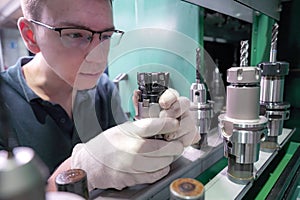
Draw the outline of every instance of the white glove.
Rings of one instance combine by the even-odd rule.
[[[159,106],[163,109],[160,113],[159,117],[163,118],[164,117],[169,117],[174,118],[179,120],[180,125],[179,130],[175,132],[170,134],[165,134],[164,139],[168,141],[174,140],[178,140],[182,142],[185,148],[190,145],[196,143],[201,139],[201,135],[198,132],[196,126],[196,121],[192,116],[190,112],[190,100],[185,97],[180,97],[178,92],[170,87],[160,96],[159,101]],[[135,90],[132,99],[135,107],[135,111],[137,114],[138,105],[138,101],[140,90]]]
[[[155,182],[165,176],[169,171],[169,166],[176,158],[182,154],[184,147],[181,141],[177,140],[168,141],[152,139],[147,138],[159,134],[172,134],[179,130],[180,126],[178,119],[168,118],[148,118],[132,122],[127,122],[118,126],[109,129],[105,131],[89,141],[85,144],[78,144],[74,147],[71,159],[71,168],[81,168],[87,172],[88,182],[89,189],[100,188],[112,188],[121,189],[127,186],[132,186],[138,184]]]
[[[164,109],[160,113],[161,118],[165,117],[169,117],[173,118],[178,119],[180,124],[179,129],[175,132],[163,135],[167,141],[172,141],[176,140],[179,141],[186,147],[199,141],[201,137],[197,130],[195,120],[192,116],[190,112],[190,100],[185,97],[180,97],[177,91],[171,88],[169,88],[162,94],[159,100],[160,106]]]

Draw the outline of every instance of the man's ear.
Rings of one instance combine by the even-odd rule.
[[[19,31],[28,50],[35,54],[39,52],[40,52],[40,50],[38,45],[36,42],[34,33],[32,25],[26,18],[22,17],[18,19],[18,25]]]

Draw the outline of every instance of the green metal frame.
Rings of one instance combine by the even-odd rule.
[[[190,84],[195,81],[196,75],[195,71],[196,47],[203,46],[204,24],[204,9],[180,0],[154,0],[150,1],[144,0],[137,1],[133,0],[124,0],[120,1],[114,1],[114,13],[115,25],[117,28],[126,31],[119,46],[110,51],[109,60],[109,67],[108,69],[110,78],[112,79],[121,73],[127,73],[128,80],[121,82],[119,86],[122,106],[125,112],[129,112],[131,117],[135,116],[135,111],[131,100],[132,96],[132,91],[138,87],[136,79],[136,72],[167,71],[171,74],[170,87],[176,88],[182,96],[189,97],[189,92]],[[202,66],[200,70],[204,70]]]
[[[255,14],[253,18],[252,33],[251,57],[250,66],[255,66],[261,62],[264,62],[269,61],[270,52],[271,40],[272,32],[272,28],[275,22],[275,20],[263,14]]]
[[[228,162],[227,160],[228,159],[224,157],[217,162],[211,167],[206,170],[197,177],[195,178],[203,184],[205,185],[206,184],[212,179],[226,167]]]
[[[258,194],[255,199],[259,200],[262,199],[266,199],[271,190],[274,186],[279,177],[293,156],[297,149],[300,145],[300,143],[291,142],[289,145],[287,152],[282,159],[274,171],[274,172],[270,174],[270,177]]]

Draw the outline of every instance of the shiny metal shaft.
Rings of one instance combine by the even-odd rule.
[[[275,23],[272,29],[272,33],[271,46],[270,58],[270,62],[275,62],[277,58],[277,47],[278,33],[279,25],[276,23]]]
[[[241,41],[240,57],[240,65],[241,67],[248,66],[248,58],[249,56],[248,51],[249,47],[248,40],[244,40],[246,41]]]
[[[200,83],[200,79],[201,75],[200,74],[200,63],[201,65],[200,60],[200,48],[197,48],[196,51],[196,83]]]

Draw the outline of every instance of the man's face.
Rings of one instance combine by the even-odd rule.
[[[63,44],[58,32],[52,31],[46,28],[38,26],[37,28],[36,39],[40,48],[41,53],[51,69],[66,82],[78,89],[87,89],[95,86],[97,80],[104,70],[106,66],[108,50],[109,50],[109,42],[104,42],[100,43],[99,38],[99,34],[95,34],[91,43],[85,48],[81,48],[67,47]],[[63,0],[53,0],[48,1],[42,13],[41,22],[51,26],[59,28],[64,27],[84,27],[94,31],[103,31],[113,27],[113,23],[111,6],[108,0]]]

